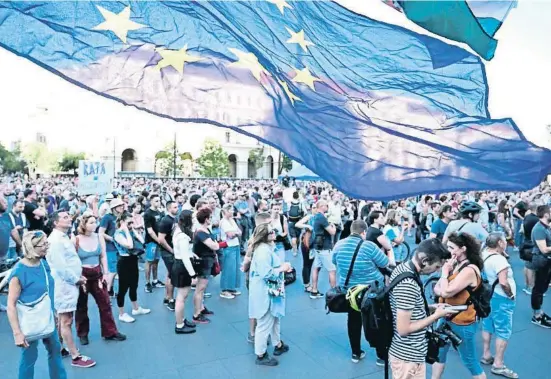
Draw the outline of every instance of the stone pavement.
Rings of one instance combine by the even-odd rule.
[[[218,278],[208,287],[213,297],[207,300],[207,306],[215,312],[210,325],[198,325],[198,332],[192,335],[174,335],[174,315],[162,305],[164,289],[157,289],[151,295],[143,292],[143,275],[138,296],[141,305],[152,309],[152,314],[138,317],[134,324],[119,324],[121,332],[127,334],[128,340],[124,342],[109,342],[101,340],[97,309],[92,299],[90,305],[91,326],[90,345],[81,348],[82,353],[91,356],[98,362],[96,367],[88,369],[77,369],[70,366],[69,361],[65,361],[69,378],[73,379],[167,379],[188,378],[211,379],[215,378],[234,379],[310,379],[315,378],[346,379],[351,378],[378,379],[384,377],[382,369],[376,366],[374,355],[364,342],[364,348],[368,353],[366,359],[357,364],[351,363],[346,328],[346,316],[334,314],[326,315],[324,309],[324,299],[311,300],[304,293],[300,279],[287,288],[287,315],[282,322],[282,336],[285,342],[290,345],[290,352],[279,358],[280,366],[272,368],[255,366],[253,346],[246,341],[248,326],[246,288],[242,289],[243,295],[231,301],[218,297]],[[544,330],[530,323],[531,314],[529,297],[520,291],[523,282],[522,262],[513,257],[515,276],[519,289],[517,309],[515,313],[514,332],[506,357],[506,364],[520,374],[520,378],[541,379],[551,378],[551,362],[547,356],[551,351],[551,330]],[[17,378],[19,351],[13,344],[13,339],[5,313],[0,313],[0,379]],[[456,379],[470,378],[469,373],[460,363],[457,353],[450,351],[447,369],[443,378]],[[47,379],[46,352],[41,346],[35,374],[36,379]],[[328,287],[327,275],[322,275],[320,282],[322,291]],[[292,257],[288,254],[300,274],[301,259]],[[544,307],[551,314],[550,299],[545,298]],[[188,298],[187,313],[190,318],[191,304]],[[494,378],[487,368],[488,378]]]

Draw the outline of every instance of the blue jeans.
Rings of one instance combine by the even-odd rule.
[[[514,219],[514,238],[515,246],[519,248],[523,245],[524,239],[524,234],[520,234],[520,230],[523,223],[523,220],[518,219]]]
[[[49,375],[50,379],[66,379],[67,375],[62,362],[61,351],[61,345],[60,343],[57,328],[51,336],[42,340],[48,354],[48,359]],[[34,379],[34,368],[38,355],[38,341],[29,342],[29,348],[21,348],[21,355],[19,367],[19,379]]]
[[[223,249],[222,258],[222,269],[220,283],[221,290],[237,290],[240,286],[240,265],[241,261],[240,252],[240,247],[238,246],[226,247],[228,248]]]
[[[453,332],[457,334],[463,341],[458,347],[458,352],[464,365],[470,372],[473,377],[481,374],[484,372],[479,360],[480,357],[477,350],[476,339],[478,323],[474,323],[470,325],[460,326],[450,322],[447,323],[451,328]],[[447,354],[449,350],[450,346],[449,344],[439,350],[439,362],[443,364],[446,363]]]

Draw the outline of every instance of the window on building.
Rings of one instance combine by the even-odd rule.
[[[230,143],[230,132],[225,132],[225,143]]]

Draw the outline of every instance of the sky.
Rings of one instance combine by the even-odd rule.
[[[163,119],[101,97],[69,83],[49,72],[0,48],[0,106],[2,121],[0,129],[0,141],[7,144],[39,130],[47,136],[49,145],[53,148],[67,148],[79,151],[93,151],[105,148],[105,139],[115,132],[155,130],[156,135],[171,135],[175,129],[195,134],[212,135],[217,133],[213,126],[201,125],[178,124],[171,120]],[[489,98],[490,111],[493,118],[512,117],[527,138],[539,145],[551,147],[551,139],[545,125],[551,124],[551,103],[549,93],[551,85],[551,1],[523,0],[510,14],[505,23],[496,36],[499,42],[495,58],[486,65],[490,91]],[[408,20],[401,14],[377,0],[337,0],[344,6],[374,19],[403,26],[418,32],[432,35]],[[465,48],[465,45],[447,41]]]

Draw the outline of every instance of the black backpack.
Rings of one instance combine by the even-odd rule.
[[[296,204],[292,203],[290,207],[288,215],[289,215],[289,220],[293,222],[298,222],[303,216],[303,212],[300,206],[300,204]]]
[[[473,305],[476,312],[477,318],[482,319],[487,318],[491,312],[491,301],[495,288],[499,281],[497,278],[491,285],[486,277],[480,276],[475,270],[475,276],[480,277],[481,283],[476,289],[472,289],[468,287],[466,289],[469,294],[466,305]],[[484,263],[492,256],[498,254],[491,254],[484,259]],[[458,273],[459,272],[470,265],[466,265],[459,269]]]
[[[371,286],[363,297],[361,309],[364,334],[366,340],[372,348],[376,349],[377,357],[388,363],[388,351],[390,347],[394,333],[393,316],[390,304],[389,295],[393,288],[402,281],[408,278],[414,279],[419,285],[423,294],[423,286],[415,274],[409,271],[407,271],[396,276],[389,285],[382,289],[375,286]],[[385,364],[385,372],[388,372],[388,364]]]

